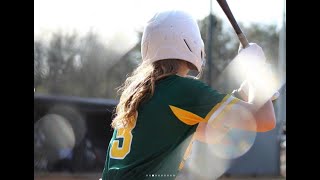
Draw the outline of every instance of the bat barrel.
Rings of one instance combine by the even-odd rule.
[[[217,0],[217,1],[222,9],[226,15],[233,28],[238,36],[239,39],[243,47],[245,48],[250,45],[246,37],[243,33],[237,22],[232,13],[226,0]]]

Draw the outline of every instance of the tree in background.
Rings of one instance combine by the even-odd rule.
[[[43,93],[59,95],[91,97],[102,97],[109,98],[113,97],[109,94],[109,81],[113,81],[109,77],[108,69],[120,56],[118,53],[105,46],[105,44],[99,40],[99,36],[93,33],[89,33],[85,36],[81,38],[75,34],[71,34],[55,33],[46,47],[42,40],[35,41],[34,46],[35,55],[34,64],[34,73],[35,87],[39,93]],[[41,73],[44,71],[48,73]]]
[[[244,31],[246,35],[251,42],[254,42],[260,45],[264,51],[267,59],[267,62],[275,66],[278,62],[279,44],[279,31],[277,30],[275,25],[267,25],[269,26],[263,25],[253,24],[250,26],[244,27]]]
[[[78,93],[86,96],[87,97],[110,97],[109,91],[110,87],[110,79],[108,71],[110,66],[116,62],[120,55],[116,52],[106,46],[100,39],[101,39],[97,34],[90,33],[82,39],[79,58],[81,63],[81,65],[78,69],[77,77],[76,82],[78,87],[80,91]]]
[[[207,76],[210,76],[212,81],[211,83],[213,87],[217,88],[220,86],[217,82],[217,79],[221,73],[224,69],[235,56],[237,53],[238,43],[236,38],[233,34],[229,32],[224,30],[222,20],[213,14],[213,22],[212,47],[211,51],[212,53],[212,57],[211,68],[212,70],[210,75],[208,74],[209,64],[207,63],[205,68],[204,75],[202,79],[207,83]],[[208,45],[209,45],[208,38],[209,22],[210,16],[207,16],[202,20],[198,22],[203,40],[205,44],[206,55],[209,50]]]
[[[43,43],[39,41],[35,41],[34,44],[34,87],[36,87],[40,86],[43,82],[45,78],[46,74],[46,69],[47,69],[45,64],[46,50]]]
[[[67,89],[70,83],[72,83],[72,73],[73,75],[75,70],[74,65],[76,58],[79,52],[78,39],[76,34],[67,35],[63,35],[60,33],[55,33],[53,35],[46,52],[47,56],[46,58],[46,62],[48,65],[48,74],[45,80],[45,86],[47,87],[48,93],[57,94],[61,94],[65,93],[65,89]]]

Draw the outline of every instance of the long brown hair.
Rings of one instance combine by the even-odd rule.
[[[154,93],[155,87],[155,82],[170,75],[177,74],[181,63],[187,63],[188,67],[194,67],[191,63],[181,60],[173,59],[163,60],[157,61],[153,63],[143,62],[134,70],[131,76],[127,78],[125,82],[118,88],[118,93],[121,94],[119,102],[116,108],[116,115],[111,124],[113,128],[117,129],[133,125],[136,122],[137,110],[142,101],[146,100],[149,98],[151,98]]]

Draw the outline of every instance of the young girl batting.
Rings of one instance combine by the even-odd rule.
[[[106,160],[102,175],[102,180],[159,179],[175,179],[184,164],[183,157],[192,138],[207,143],[216,143],[215,137],[205,137],[207,126],[211,126],[217,129],[232,128],[239,128],[250,131],[263,132],[271,130],[275,127],[275,116],[272,101],[268,100],[261,105],[258,97],[266,87],[257,86],[253,83],[249,82],[231,94],[223,94],[205,84],[196,78],[188,76],[189,70],[196,70],[200,74],[203,69],[205,56],[204,45],[197,23],[188,13],[181,11],[165,11],[156,14],[147,24],[144,30],[141,45],[142,62],[126,80],[120,89],[122,93],[116,109],[116,115],[111,124],[114,130],[107,152]],[[238,55],[243,56],[249,55],[255,57],[257,62],[264,62],[265,58],[262,50],[257,44],[251,43],[249,47],[241,50]],[[255,121],[255,126],[252,125],[251,121]]]

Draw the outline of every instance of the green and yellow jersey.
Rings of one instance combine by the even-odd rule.
[[[192,136],[196,130],[197,126],[199,122],[218,121],[222,114],[234,104],[238,99],[226,94],[222,94],[211,88],[201,81],[176,75],[172,75],[156,82],[155,93],[150,99],[141,104],[138,110],[138,114],[136,124],[127,128],[115,130],[112,137],[108,148],[105,165],[102,175],[102,180],[120,180],[143,179],[175,179],[177,175],[184,165],[184,162],[187,158],[191,148]]]

